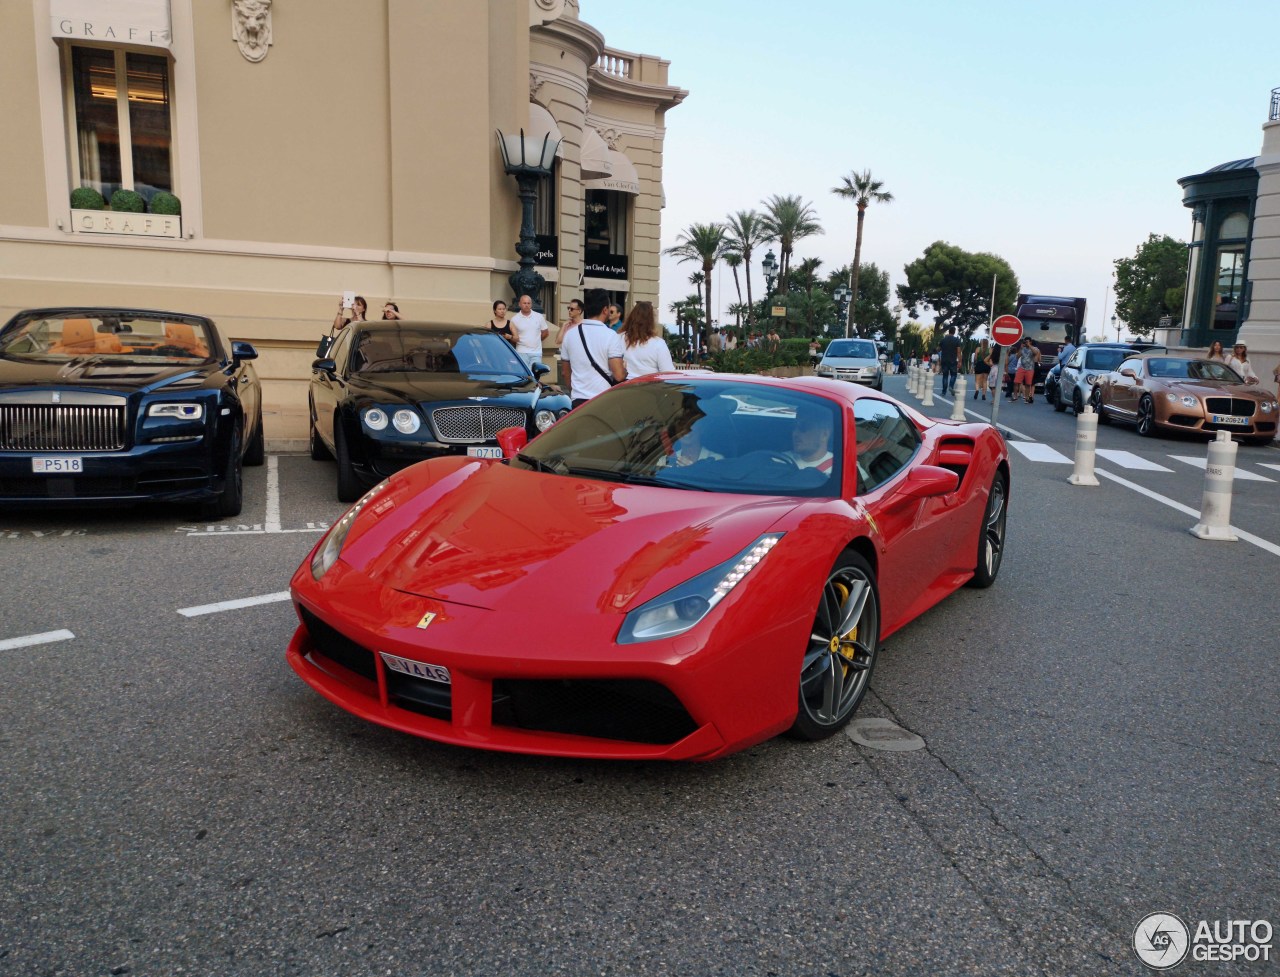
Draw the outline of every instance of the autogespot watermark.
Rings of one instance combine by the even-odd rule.
[[[1176,913],[1156,912],[1143,917],[1136,926],[1133,935],[1133,948],[1140,962],[1151,970],[1165,971],[1176,967],[1190,956],[1193,961],[1259,962],[1270,961],[1273,929],[1268,920],[1199,920],[1193,930]]]

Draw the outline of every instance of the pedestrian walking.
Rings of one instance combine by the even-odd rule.
[[[1005,352],[1005,363],[1003,376],[1005,399],[1012,402],[1014,396],[1015,378],[1019,360],[1017,346],[1011,346]]]
[[[1014,379],[1014,394],[1023,396],[1026,403],[1034,403],[1035,373],[1036,366],[1040,361],[1040,352],[1033,344],[1030,337],[1024,337],[1017,355],[1017,368]]]
[[[962,342],[956,335],[956,331],[954,325],[948,325],[945,330],[945,334],[939,344],[937,357],[942,381],[942,388],[941,392],[944,397],[947,393],[949,384],[953,395],[959,364],[959,358]]]
[[[621,333],[624,344],[624,358],[627,379],[648,374],[674,371],[674,365],[667,344],[659,333],[652,303],[645,301],[636,302],[625,319]]]
[[[609,301],[607,292],[601,289],[588,289],[584,297],[584,319],[566,335],[568,340],[561,352],[573,407],[578,407],[626,378],[625,349],[622,337],[604,324],[601,317]]]
[[[542,314],[533,310],[532,296],[525,294],[518,298],[518,311],[511,319],[517,338],[517,351],[531,368],[541,363],[542,349],[542,341],[546,339],[549,333],[549,324]]]
[[[973,371],[975,379],[974,399],[986,400],[987,396],[990,374],[993,366],[992,349],[988,339],[983,339],[973,354]]]

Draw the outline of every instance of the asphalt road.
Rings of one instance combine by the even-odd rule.
[[[1101,975],[1145,973],[1129,947],[1138,919],[1160,909],[1190,920],[1267,919],[1280,926],[1280,787],[1274,582],[1280,567],[1280,450],[1240,448],[1241,467],[1271,481],[1238,481],[1231,520],[1258,542],[1204,542],[1188,532],[1203,489],[1203,471],[1172,456],[1205,456],[1203,442],[1140,439],[1131,429],[1102,429],[1098,446],[1144,458],[1167,472],[1098,463],[1114,475],[1095,488],[1069,486],[1070,465],[1014,451],[1008,551],[994,588],[960,592],[888,641],[860,717],[887,717],[925,739],[925,750],[897,753],[860,746],[844,735],[813,745],[780,739],[712,765],[574,763],[464,751],[381,730],[339,712],[302,685],[283,660],[295,613],[277,596],[324,526],[337,517],[332,464],[286,455],[247,473],[245,516],[226,526],[195,524],[169,511],[0,515],[0,757],[0,975],[587,975]],[[1011,443],[1045,445],[1071,458],[1076,422],[1043,406],[1001,404]],[[1176,975],[1276,973],[1275,962],[1187,963]],[[257,596],[269,602],[209,611],[209,605]],[[15,638],[63,633],[57,641],[14,647]]]

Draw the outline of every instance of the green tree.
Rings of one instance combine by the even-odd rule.
[[[1147,240],[1137,248],[1134,257],[1115,260],[1115,312],[1126,323],[1130,331],[1140,337],[1149,336],[1163,316],[1175,316],[1181,313],[1182,296],[1187,272],[1188,245],[1167,235],[1150,234]]]
[[[725,249],[725,228],[719,223],[713,222],[709,224],[695,223],[678,235],[676,245],[665,250],[666,254],[679,258],[681,262],[690,261],[700,262],[705,292],[705,303],[702,307],[706,317],[705,322],[708,327],[712,300],[712,274],[715,263],[722,257]]]
[[[883,190],[883,181],[875,180],[868,169],[860,173],[856,171],[847,176],[842,177],[843,185],[833,188],[832,192],[838,196],[853,200],[857,209],[857,221],[854,259],[849,282],[850,290],[855,296],[859,295],[859,283],[864,221],[867,208],[872,202],[881,203],[893,202],[893,194]],[[858,315],[859,310],[855,301],[849,326],[857,335],[870,335],[869,331],[855,328],[863,321]]]
[[[779,291],[784,292],[795,242],[809,236],[823,233],[811,204],[805,203],[800,196],[786,196],[774,195],[764,202],[766,213],[763,219],[768,240],[776,240],[782,253],[779,275]]]
[[[767,242],[769,238],[764,219],[758,212],[753,209],[738,211],[728,216],[725,221],[726,237],[726,246],[729,251],[739,254],[742,259],[746,281],[746,290],[748,310],[753,306],[751,279],[751,265],[752,257],[756,249]],[[748,311],[748,321],[752,320],[752,313]]]
[[[970,338],[975,330],[988,324],[992,312],[991,303],[993,275],[996,281],[995,315],[1014,311],[1019,285],[1016,274],[1004,259],[990,253],[971,253],[942,241],[936,241],[927,248],[922,256],[904,267],[907,283],[897,286],[897,295],[914,319],[920,306],[932,309],[939,334],[948,325],[954,325],[963,340]]]
[[[850,314],[860,326],[859,335],[874,337],[879,332],[883,341],[894,342],[899,323],[889,307],[890,291],[889,273],[880,270],[875,263],[869,262],[862,267],[859,279],[859,289],[855,306]],[[837,287],[847,282],[849,275],[849,266],[842,266],[831,273],[827,279],[828,290],[833,294]]]
[[[732,249],[730,242],[726,242],[726,249],[723,253],[723,261],[732,273],[739,306],[743,303],[741,282],[739,277],[738,270],[743,264],[744,260],[741,253]]]

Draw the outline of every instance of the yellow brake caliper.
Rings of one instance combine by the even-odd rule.
[[[839,655],[849,663],[854,661],[856,653],[855,643],[857,635],[857,625],[847,634],[843,636],[837,633],[830,638],[829,649],[831,654]],[[848,587],[838,582],[835,586],[840,596],[839,605],[843,608],[851,593]],[[847,677],[849,670],[849,664],[842,663],[843,674]]]

